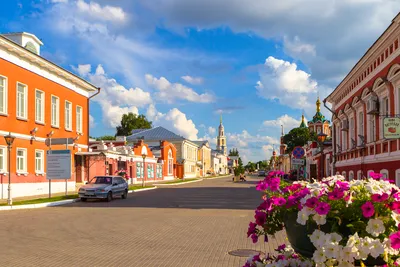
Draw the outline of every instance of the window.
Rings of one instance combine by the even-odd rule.
[[[359,171],[357,173],[357,179],[360,180],[362,179],[362,173],[363,172]]]
[[[44,109],[45,103],[44,96],[44,92],[39,90],[36,90],[35,93],[35,121],[40,123],[44,123]]]
[[[173,151],[169,150],[168,155],[168,175],[173,175],[173,157],[172,152]]]
[[[17,148],[17,172],[27,172],[27,166],[26,162],[27,154],[27,150],[22,148]]]
[[[76,130],[78,133],[82,133],[82,107],[78,106],[76,108]]]
[[[59,127],[59,98],[55,96],[52,96],[51,99],[51,125],[55,127]]]
[[[353,180],[354,179],[354,175],[353,171],[350,171],[349,174],[349,181]]]
[[[27,119],[27,86],[23,84],[19,83],[17,83],[17,118]]]
[[[349,129],[350,133],[350,140],[351,146],[352,148],[353,144],[351,140],[354,140],[354,142],[356,141],[355,134],[355,124],[354,117],[351,117],[350,120],[350,125]]]
[[[375,134],[375,116],[373,115],[368,115],[368,133],[367,138],[368,136],[368,142],[374,142],[376,137]]]
[[[342,175],[346,180],[346,172],[344,170],[342,173]]]
[[[6,147],[0,147],[0,171],[1,173],[5,173],[7,170],[6,166],[7,162],[6,161],[7,157],[6,150],[7,152]]]
[[[8,91],[7,80],[5,77],[0,76],[0,113],[5,114],[7,114],[7,99],[8,101],[7,95]]]
[[[381,171],[380,169],[380,174],[382,174],[381,180],[384,179],[388,179],[389,177],[389,173],[387,169],[382,169]]]
[[[400,169],[397,169],[396,172],[396,181],[395,181],[397,186],[400,186]]]
[[[141,162],[137,162],[136,165],[136,177],[138,178],[142,178],[143,176],[143,163]]]
[[[147,166],[148,178],[154,178],[154,165],[152,164],[148,164]]]
[[[35,172],[38,173],[44,173],[44,151],[42,150],[35,150]]]
[[[72,123],[71,125],[72,119],[72,103],[68,101],[65,101],[65,109],[64,113],[65,117],[65,129],[68,130],[72,130]]]
[[[364,136],[364,119],[363,112],[359,112],[358,119],[359,126],[358,131],[358,135]],[[360,145],[362,144],[362,140],[359,136],[358,140],[358,144]]]

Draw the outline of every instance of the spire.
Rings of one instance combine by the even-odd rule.
[[[302,114],[302,118],[300,126],[300,128],[306,128],[307,127],[305,122],[304,111]]]
[[[222,114],[220,114],[220,124],[222,124]]]
[[[316,103],[316,111],[319,112],[320,112],[320,106],[321,104],[319,96],[318,97]]]

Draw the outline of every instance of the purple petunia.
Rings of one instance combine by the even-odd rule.
[[[375,194],[371,195],[371,197],[372,201],[377,202],[381,202],[386,201],[389,197],[390,196],[386,193],[382,193],[384,194]]]
[[[344,196],[344,192],[342,190],[338,189],[334,189],[332,192],[329,192],[327,193],[329,201],[330,200],[338,200],[343,198]]]
[[[254,216],[256,220],[256,224],[260,226],[263,226],[265,224],[266,220],[266,213],[262,211],[257,211],[259,210],[255,211],[255,216]]]
[[[286,199],[282,197],[277,197],[279,198],[275,198],[273,201],[274,205],[279,206],[284,206],[282,205],[286,204]]]
[[[307,198],[305,205],[306,206],[309,208],[315,208],[319,201],[317,197],[312,197],[308,199]]]
[[[247,233],[247,237],[251,237],[249,236],[253,234],[256,232],[256,228],[257,224],[252,222],[250,222],[249,225]]]
[[[400,249],[400,233],[399,231],[394,233],[389,236],[391,244],[391,247],[394,249]]]
[[[329,213],[330,209],[331,208],[329,204],[324,202],[319,202],[316,207],[315,210],[319,215],[325,215]]]
[[[361,206],[362,211],[365,218],[369,218],[373,216],[375,212],[374,206],[371,202],[367,201],[366,203]]]
[[[252,238],[253,243],[257,243],[258,239],[257,233],[256,235],[255,233],[251,235],[251,240]]]

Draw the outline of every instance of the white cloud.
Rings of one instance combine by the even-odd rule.
[[[283,125],[284,128],[287,132],[293,128],[299,127],[301,122],[301,120],[298,120],[286,114],[284,115],[283,115],[274,120],[267,120],[263,122],[263,126],[277,128],[281,129],[281,125]]]
[[[194,85],[202,84],[204,80],[203,79],[202,77],[194,77],[186,75],[187,76],[182,76],[181,78],[187,82]]]
[[[145,77],[147,82],[147,83],[158,91],[156,94],[157,98],[162,101],[167,101],[168,103],[172,103],[178,99],[186,100],[190,102],[205,103],[210,103],[215,101],[215,95],[208,93],[199,94],[192,89],[183,85],[179,83],[170,83],[165,77],[157,78],[147,73]]]
[[[96,124],[95,121],[94,117],[91,115],[89,115],[89,126],[90,128],[94,128]]]
[[[89,64],[81,64],[83,65],[78,65],[78,67],[72,66],[71,66],[74,71],[78,73],[81,77],[86,77],[91,71],[91,65]]]
[[[73,69],[87,78],[93,84],[101,88],[101,94],[98,96],[93,98],[93,100],[99,103],[102,109],[103,124],[107,127],[113,128],[119,125],[123,114],[130,112],[138,115],[138,107],[144,107],[152,103],[150,93],[144,91],[140,88],[127,88],[120,84],[114,79],[108,77],[101,65],[98,65],[94,73],[90,73],[91,65],[78,65],[78,67],[73,67]]]
[[[188,139],[192,140],[196,140],[198,139],[197,135],[198,131],[193,121],[187,118],[185,113],[181,112],[178,108],[174,108],[165,113],[158,112],[155,106],[152,103],[147,110],[147,118],[153,121],[153,126],[162,126]]]
[[[316,49],[315,45],[304,43],[302,42],[298,36],[295,36],[291,41],[289,37],[285,36],[284,37],[284,47],[290,55],[297,55],[298,59],[301,55],[316,56]]]
[[[215,135],[216,133],[216,128],[210,126],[209,128],[208,126],[208,133],[211,135]]]
[[[82,13],[98,20],[104,20],[114,22],[122,22],[126,21],[127,17],[126,13],[120,7],[116,7],[107,5],[103,6],[97,3],[92,1],[89,3],[87,3],[83,0],[79,0],[76,2],[77,10]]]
[[[68,0],[50,0],[51,3],[68,3]]]

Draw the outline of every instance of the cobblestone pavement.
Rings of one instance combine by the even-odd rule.
[[[242,266],[246,258],[229,255],[227,252],[238,249],[254,249],[264,251],[271,251],[280,243],[285,242],[284,232],[277,236],[278,240],[271,238],[269,243],[258,242],[255,246],[246,235],[248,223],[255,216],[253,211],[260,201],[260,194],[254,189],[257,178],[250,178],[247,182],[233,183],[230,177],[171,187],[167,186],[154,190],[130,194],[127,200],[117,199],[111,202],[80,202],[64,206],[30,210],[4,211],[0,213],[0,266],[53,266],[144,266],[148,267],[169,266],[173,267],[198,266],[203,267]]]

